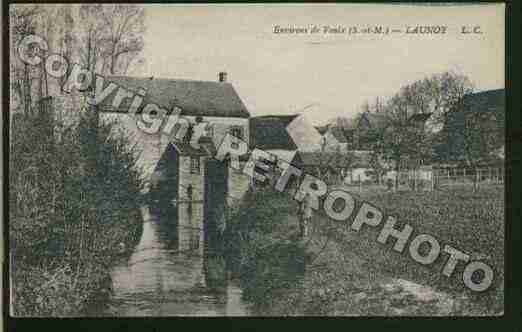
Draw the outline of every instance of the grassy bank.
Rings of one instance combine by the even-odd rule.
[[[109,295],[111,284],[109,272],[114,262],[127,254],[138,241],[142,231],[142,221],[139,212],[141,184],[135,164],[135,154],[127,149],[128,141],[125,137],[112,135],[112,124],[97,126],[92,118],[82,118],[78,126],[62,128],[61,124],[49,122],[47,117],[38,116],[27,116],[17,123],[11,155],[9,186],[10,202],[9,209],[10,217],[9,221],[12,289],[11,308],[14,316],[79,316],[93,298]],[[49,135],[50,130],[63,129],[59,138]]]
[[[310,239],[304,242],[296,239],[295,204],[287,194],[264,192],[251,194],[243,209],[236,214],[236,225],[230,229],[236,235],[235,250],[236,264],[246,286],[244,295],[258,305],[258,314],[265,315],[490,315],[502,312],[503,300],[503,245],[504,229],[503,188],[489,187],[475,192],[468,188],[455,188],[449,191],[388,193],[374,192],[356,193],[358,200],[367,200],[398,219],[398,229],[405,221],[415,229],[413,234],[426,233],[433,235],[443,244],[448,244],[471,255],[472,259],[483,260],[495,269],[495,280],[490,290],[483,293],[475,293],[468,290],[461,281],[462,267],[458,266],[451,278],[444,277],[440,272],[447,256],[443,255],[430,267],[421,266],[410,259],[407,248],[402,254],[392,251],[393,241],[383,245],[376,241],[380,228],[365,227],[358,232],[350,231],[346,223],[334,223],[323,215],[314,215]],[[292,270],[290,261],[294,248],[299,248],[299,262],[304,264],[299,274]]]
[[[476,192],[469,186],[457,188],[417,193],[409,191],[397,193],[375,192],[363,193],[360,198],[373,203],[389,214],[397,217],[399,223],[407,223],[414,228],[413,236],[422,233],[432,234],[442,244],[447,244],[470,255],[470,260],[481,260],[493,268],[495,273],[495,278],[492,285],[487,291],[479,293],[468,290],[461,279],[464,264],[459,264],[451,277],[447,278],[440,273],[448,256],[441,254],[434,264],[427,267],[412,263],[407,250],[401,255],[390,250],[393,244],[376,245],[375,240],[378,232],[370,229],[361,230],[357,240],[347,240],[347,247],[360,253],[374,262],[384,273],[416,282],[465,298],[465,307],[459,311],[464,314],[497,314],[503,310],[504,256],[504,188],[500,186],[481,187]]]

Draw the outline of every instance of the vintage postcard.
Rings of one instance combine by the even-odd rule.
[[[505,55],[505,4],[480,4],[30,4],[9,4],[9,124],[8,214],[9,310],[11,317],[307,316],[498,316],[504,314]]]

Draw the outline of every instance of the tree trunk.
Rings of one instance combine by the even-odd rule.
[[[24,99],[23,97],[24,103],[24,111],[27,116],[31,113],[31,88],[29,78],[29,69],[27,64],[24,64],[24,72],[23,83]]]
[[[399,183],[399,161],[396,161],[396,166],[395,168],[396,172],[395,187],[395,191],[398,191]]]
[[[116,55],[112,55],[111,57],[110,74],[113,75],[115,74],[116,66],[116,64],[118,56]]]
[[[414,191],[418,190],[417,189],[417,180],[418,172],[416,168],[414,168],[413,173],[413,183]]]
[[[474,187],[473,185],[474,190],[477,190],[478,188],[478,183],[480,179],[480,172],[478,168],[476,166],[475,168],[475,176]]]

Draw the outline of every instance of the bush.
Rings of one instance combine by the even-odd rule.
[[[304,272],[305,262],[305,252],[303,244],[299,241],[296,235],[296,229],[291,227],[289,231],[287,219],[289,214],[295,214],[297,207],[288,194],[274,191],[270,188],[260,188],[253,192],[247,193],[245,199],[234,215],[229,220],[227,226],[226,243],[227,257],[231,266],[235,267],[234,271],[239,277],[244,296],[258,306],[268,306],[274,294],[289,288],[297,282]]]

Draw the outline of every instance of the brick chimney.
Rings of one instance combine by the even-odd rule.
[[[221,82],[226,82],[227,80],[227,73],[225,72],[219,72],[218,77],[218,81]]]

